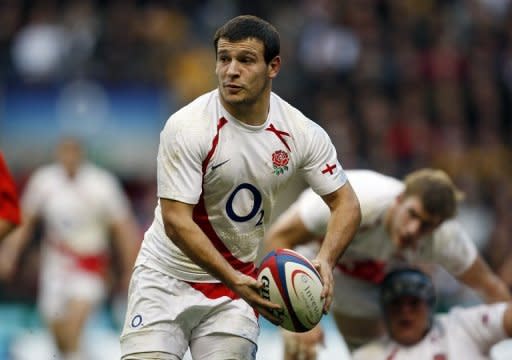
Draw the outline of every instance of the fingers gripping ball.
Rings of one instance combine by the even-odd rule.
[[[264,284],[261,290],[262,297],[282,306],[282,311],[279,315],[283,320],[280,327],[295,332],[304,332],[309,330],[319,323],[322,317],[324,301],[321,297],[322,287],[321,276],[308,259],[296,252],[288,249],[278,249],[267,254],[262,261],[258,271],[258,280]]]

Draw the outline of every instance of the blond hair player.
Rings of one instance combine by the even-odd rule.
[[[378,287],[387,271],[400,264],[431,263],[439,264],[460,281],[476,290],[489,302],[508,300],[510,296],[506,286],[490,269],[478,253],[471,239],[458,222],[454,219],[460,194],[447,174],[438,169],[423,169],[410,173],[403,181],[369,170],[346,170],[347,175],[359,199],[362,212],[362,223],[354,239],[337,265],[334,274],[336,284],[332,310],[335,320],[349,347],[354,348],[378,336],[381,332],[379,325]],[[330,218],[330,210],[308,189],[277,220],[268,232],[266,248],[293,248],[301,244],[309,244],[301,250],[312,257],[325,232],[325,227]],[[302,334],[285,333],[285,351],[287,359],[294,359],[298,353],[307,353],[310,359],[315,359],[315,345],[322,340],[321,328],[317,327],[313,331]]]

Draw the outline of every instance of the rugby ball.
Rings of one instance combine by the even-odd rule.
[[[257,279],[263,283],[260,293],[262,297],[274,303],[281,305],[282,309],[277,315],[283,319],[280,326],[290,331],[297,332],[306,332],[318,324],[322,317],[324,301],[320,296],[323,287],[320,275],[313,265],[308,259],[297,252],[289,249],[278,249],[267,254],[263,259],[258,270]]]

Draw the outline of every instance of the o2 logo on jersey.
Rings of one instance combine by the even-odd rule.
[[[137,328],[143,325],[142,316],[139,314],[138,314],[134,316],[131,321],[131,327],[133,328]]]
[[[254,185],[247,183],[242,183],[236,187],[229,197],[226,204],[226,212],[229,218],[237,222],[246,222],[250,220],[256,216],[259,216],[258,220],[255,226],[262,225],[262,221],[264,216],[264,210],[260,209],[262,204],[262,196],[260,192]],[[246,214],[238,214],[235,210],[233,204],[235,199],[239,193],[244,190],[249,191],[252,195],[253,202],[252,209]]]

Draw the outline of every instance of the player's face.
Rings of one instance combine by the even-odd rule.
[[[390,226],[390,234],[393,241],[398,248],[415,248],[418,244],[419,239],[423,236],[430,234],[433,230],[439,226],[442,220],[440,217],[431,215],[425,211],[422,202],[418,196],[404,196],[402,195],[398,197],[394,208]]]
[[[225,39],[221,38],[218,42],[217,48],[216,71],[221,99],[223,100],[223,105],[230,111],[244,105],[253,105],[264,101],[264,97],[268,98],[271,88],[271,80],[276,77],[280,67],[280,59],[277,55],[268,65],[265,61],[264,56],[264,44],[259,40],[251,38],[235,42],[231,42]]]
[[[425,301],[412,296],[402,296],[388,305],[386,311],[388,318],[388,330],[391,337],[397,342],[403,345],[410,346],[420,341],[424,336],[428,330],[429,326],[429,308]]]
[[[82,161],[83,157],[81,146],[79,143],[71,139],[69,140],[63,140],[59,145],[57,149],[57,157],[58,161],[62,164],[68,173],[74,174],[80,165]]]

